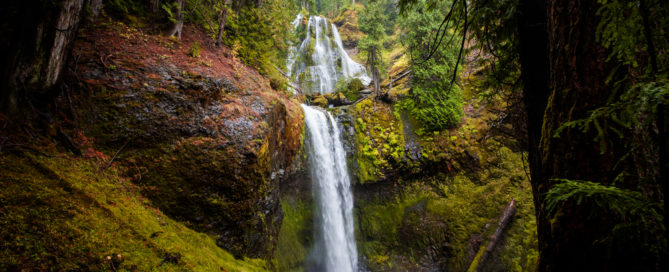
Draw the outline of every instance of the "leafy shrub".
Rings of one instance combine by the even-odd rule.
[[[406,110],[415,118],[423,124],[428,131],[439,131],[457,126],[460,122],[463,116],[463,100],[460,91],[453,91],[446,97],[442,97],[418,88],[413,89],[415,99],[405,99],[400,103],[400,107]]]
[[[190,47],[188,55],[194,58],[199,58],[201,54],[202,49],[198,42],[194,42],[192,46]]]
[[[459,64],[456,64],[458,58],[459,48],[443,43],[431,53],[429,49],[434,40],[432,34],[441,28],[440,22],[444,12],[448,7],[448,2],[442,2],[433,9],[424,12],[419,9],[408,10],[406,16],[401,18],[401,25],[406,33],[402,38],[402,43],[410,49],[410,56],[422,56],[411,60],[412,68],[412,75],[410,82],[412,88],[407,98],[402,102],[402,106],[415,118],[423,124],[427,130],[434,131],[450,128],[457,126],[463,116],[463,100],[461,90],[453,80],[452,76],[457,70]],[[423,58],[431,54],[430,59]]]

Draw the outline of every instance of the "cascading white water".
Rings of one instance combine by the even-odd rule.
[[[328,93],[333,91],[338,80],[345,78],[359,78],[364,85],[368,85],[371,80],[368,76],[364,66],[352,60],[345,51],[342,44],[341,38],[335,25],[329,23],[327,19],[319,16],[310,16],[306,25],[304,37],[298,46],[291,47],[287,63],[288,75],[299,85],[301,90],[307,94],[318,93]],[[302,21],[304,16],[300,14],[292,23],[297,33],[303,25]]]
[[[306,125],[311,145],[310,149],[311,169],[314,188],[314,195],[318,204],[317,210],[320,217],[317,226],[316,249],[314,258],[320,271],[352,272],[357,270],[357,250],[355,242],[353,215],[353,202],[344,149],[340,137],[339,129],[333,117],[328,112],[319,110],[302,104],[304,111]]]

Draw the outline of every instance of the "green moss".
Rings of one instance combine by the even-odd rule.
[[[516,199],[517,209],[514,219],[505,232],[504,240],[498,241],[499,253],[499,260],[492,264],[486,263],[486,269],[498,271],[531,271],[537,265],[536,233],[531,189],[523,168],[522,153],[515,152],[493,140],[487,140],[479,151],[482,157],[488,157],[482,170],[475,172],[459,170],[449,175],[435,176],[396,182],[400,188],[394,196],[359,201],[357,205],[360,219],[360,241],[362,254],[368,257],[370,269],[374,271],[388,271],[391,266],[401,270],[417,266],[422,258],[430,254],[437,254],[443,261],[440,265],[442,269],[460,271],[465,270],[469,267],[471,260],[467,252],[471,242],[472,235],[480,235],[483,239],[483,246],[487,244],[500,214],[511,199]],[[431,157],[450,156],[437,148],[429,152],[439,152]],[[427,253],[424,249],[436,246],[442,251]],[[486,228],[486,223],[492,226]]]
[[[397,133],[402,131],[402,125],[389,106],[381,103],[376,103],[371,99],[365,99],[355,105],[355,116],[357,116],[355,124],[356,140],[356,144],[358,152],[356,152],[357,172],[358,180],[362,183],[375,182],[384,178],[386,172],[405,166],[404,138],[403,133]]]
[[[392,265],[392,259],[388,257],[392,255],[396,256],[408,250],[408,243],[400,238],[400,232],[405,220],[406,209],[422,201],[426,200],[428,196],[420,189],[415,187],[413,188],[408,188],[400,195],[395,198],[388,200],[373,199],[360,201],[357,205],[359,208],[357,209],[358,217],[361,221],[358,225],[359,237],[363,237],[359,243],[362,253],[371,260],[370,267],[373,271],[384,271],[389,269]]]
[[[309,250],[313,244],[312,237],[313,220],[312,207],[311,203],[306,203],[300,200],[290,200],[287,198],[282,198],[282,210],[284,214],[283,221],[279,235],[278,242],[277,255],[278,271],[301,271],[308,256]]]
[[[99,156],[88,159],[67,157],[49,158],[26,155],[19,156],[7,154],[0,154],[0,177],[3,181],[3,189],[0,193],[0,202],[3,208],[0,217],[3,226],[0,230],[3,240],[0,250],[0,270],[83,270],[104,271],[123,270],[146,271],[156,270],[167,271],[218,271],[222,269],[229,271],[253,271],[266,270],[264,261],[255,259],[236,260],[232,255],[216,246],[215,240],[207,235],[196,232],[164,215],[161,211],[153,207],[122,174],[123,170],[114,166],[102,171],[101,166],[105,165],[109,157]],[[117,262],[114,269],[106,256],[115,256],[111,259]]]
[[[321,95],[316,95],[311,101],[312,104],[319,106],[323,108],[326,108],[328,104],[328,101],[325,96]]]
[[[218,245],[238,256],[252,255],[269,257],[274,244],[267,236],[276,235],[272,221],[256,208],[257,203],[271,191],[267,170],[269,166],[268,155],[269,141],[251,141],[242,149],[255,155],[245,157],[233,146],[225,145],[226,140],[203,137],[193,137],[181,141],[174,145],[163,146],[159,149],[142,150],[135,154],[131,151],[127,152],[131,163],[137,162],[145,170],[141,184],[142,193],[151,199],[152,203],[172,217],[186,222],[197,231],[219,234]],[[222,233],[230,233],[223,237]]]

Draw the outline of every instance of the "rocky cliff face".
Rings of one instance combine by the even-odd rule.
[[[299,103],[270,88],[269,81],[236,60],[223,57],[215,49],[204,45],[198,57],[190,56],[196,41],[206,41],[204,34],[187,28],[181,42],[165,38],[146,35],[139,31],[117,23],[92,25],[82,32],[73,52],[74,56],[67,79],[69,98],[80,111],[77,120],[83,133],[94,141],[96,146],[113,149],[124,149],[122,163],[128,167],[128,174],[135,177],[134,181],[154,205],[173,218],[184,222],[193,229],[216,236],[218,245],[239,257],[243,256],[272,258],[282,216],[279,201],[279,184],[284,177],[297,169],[293,166],[302,142],[303,119]]]
[[[373,98],[369,98],[342,110],[338,117],[343,127],[342,131],[348,143],[350,166],[356,175],[354,189],[357,237],[363,263],[372,271],[466,271],[482,247],[486,246],[497,225],[497,221],[504,207],[514,198],[519,204],[516,217],[498,240],[494,252],[478,267],[484,271],[506,271],[514,267],[529,269],[536,264],[536,238],[531,191],[523,166],[523,155],[506,136],[497,135],[487,122],[495,118],[494,114],[474,100],[469,100],[465,110],[467,115],[459,128],[437,132],[425,132],[418,123],[403,115],[402,109]]]

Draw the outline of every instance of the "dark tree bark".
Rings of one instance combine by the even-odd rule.
[[[185,0],[177,0],[176,3],[177,3],[176,20],[175,24],[169,32],[167,32],[167,36],[174,36],[178,38],[176,39],[181,39],[182,29],[183,29],[184,17],[184,4]]]
[[[153,13],[157,13],[159,11],[160,7],[160,0],[150,0],[150,5],[152,14]]]
[[[549,91],[548,85],[549,79],[548,44],[546,2],[542,0],[520,0],[518,6],[517,13],[518,26],[521,73],[523,84],[523,96],[527,119],[528,147],[528,159],[530,167],[531,179],[537,224],[539,249],[548,248],[546,234],[549,227],[547,220],[540,220],[545,217],[542,206],[547,188],[539,185],[544,178],[541,160],[542,155],[540,146],[541,134],[545,108],[547,104]],[[540,260],[547,260],[546,251],[540,249]]]
[[[586,200],[580,203],[569,201],[551,215],[546,208],[546,193],[558,183],[557,179],[586,180],[607,186],[612,184],[618,173],[624,170],[635,177],[635,170],[631,162],[624,159],[627,151],[622,139],[615,137],[605,137],[603,150],[595,139],[599,131],[593,128],[585,132],[577,128],[563,130],[558,138],[554,137],[557,130],[567,122],[586,118],[592,110],[604,106],[614,93],[614,87],[605,80],[612,74],[614,78],[624,78],[623,69],[615,70],[617,63],[605,61],[610,52],[595,39],[600,18],[596,13],[599,7],[596,2],[587,0],[553,1],[520,0],[518,8],[518,16],[520,60],[528,122],[529,159],[538,230],[540,256],[539,271],[654,271],[658,269],[658,256],[652,256],[641,242],[611,240],[611,233],[621,219],[609,209],[602,208]],[[639,180],[629,180],[615,185],[622,188],[635,189]],[[618,128],[629,134],[624,128]]]
[[[596,39],[596,29],[600,18],[595,14],[599,6],[592,1],[577,0],[550,2],[548,11],[550,72],[550,93],[549,102],[546,109],[541,143],[542,151],[542,169],[546,178],[534,181],[539,188],[550,189],[556,182],[551,179],[562,178],[576,180],[585,180],[610,185],[619,171],[614,166],[622,156],[621,151],[622,143],[606,143],[606,150],[601,150],[599,144],[594,140],[597,134],[595,129],[584,132],[578,129],[565,129],[559,138],[553,137],[555,131],[568,121],[586,118],[590,111],[605,105],[613,90],[613,86],[606,83],[606,78],[614,68],[613,63],[607,63],[606,59],[610,52],[602,47]],[[540,208],[544,213],[540,219],[545,236],[544,243],[540,245],[542,259],[540,266],[547,271],[564,271],[581,269],[600,271],[636,270],[627,266],[636,262],[627,258],[635,255],[623,254],[625,249],[608,248],[595,242],[606,239],[616,222],[608,211],[600,209],[593,205],[569,203],[551,218],[545,212],[545,202],[542,201]],[[551,220],[559,220],[559,224],[551,224]],[[588,216],[594,210],[598,216]]]
[[[656,109],[656,124],[658,132],[658,147],[659,179],[661,181],[662,193],[664,197],[664,222],[665,230],[669,228],[669,201],[665,200],[669,193],[668,189],[669,169],[669,159],[667,155],[667,148],[669,145],[669,140],[667,139],[666,132],[667,126],[669,125],[666,119],[665,105],[659,104]],[[650,61],[652,74],[651,79],[655,80],[655,78],[658,73],[657,55],[653,39],[653,32],[649,7],[645,0],[639,0],[639,5],[638,5],[643,24],[645,40]],[[669,256],[664,256],[668,258]]]
[[[85,0],[72,0],[50,1],[25,0],[5,2],[0,15],[0,30],[3,38],[0,42],[0,107],[3,112],[16,113],[22,108],[23,99],[27,96],[35,97],[42,96],[55,96],[56,92],[51,89],[61,79],[61,73],[66,62],[82,16]]]

